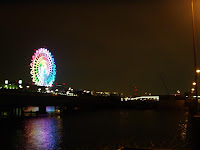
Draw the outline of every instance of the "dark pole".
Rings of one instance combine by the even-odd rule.
[[[196,71],[197,69],[197,65],[196,50],[196,43],[195,38],[196,40],[195,35],[195,28],[194,13],[194,4],[193,0],[192,0],[191,4],[192,8],[192,18],[193,32],[193,42],[194,56],[194,65],[195,73],[194,71],[195,75],[194,78],[195,76],[195,84],[196,82],[195,88],[196,102],[195,105],[196,103],[195,111],[197,114],[198,110],[198,90],[197,75]]]

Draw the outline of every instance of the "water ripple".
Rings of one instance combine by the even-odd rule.
[[[22,141],[18,143],[21,143],[18,148],[28,150],[26,149],[37,150],[46,149],[51,150],[55,149],[57,150],[61,149],[62,139],[62,120],[58,118],[35,118],[37,119],[32,119],[24,120],[24,126],[23,133],[18,136],[22,135]]]

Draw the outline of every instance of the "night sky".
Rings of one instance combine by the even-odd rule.
[[[6,79],[14,81],[20,79],[31,81],[30,70],[29,65],[35,49],[45,46],[50,50],[55,57],[57,68],[56,83],[63,83],[76,89],[83,89],[99,91],[113,91],[122,92],[126,94],[133,95],[135,85],[138,89],[138,93],[151,92],[154,94],[167,94],[166,86],[171,93],[175,93],[179,88],[182,92],[189,91],[192,87],[192,83],[194,79],[194,66],[193,53],[192,30],[192,22],[191,5],[190,0],[136,0],[128,1],[124,0],[120,1],[74,1],[65,2],[48,1],[38,2],[28,2],[13,3],[15,2],[0,2],[0,65],[1,69],[0,74],[0,79],[1,83]],[[200,51],[200,3],[195,0],[195,16],[197,51]]]

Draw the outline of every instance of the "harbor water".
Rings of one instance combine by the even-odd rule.
[[[0,125],[0,137],[1,135],[0,144],[0,149],[19,150],[63,150],[85,150],[116,149],[120,147],[132,147],[177,148],[181,149],[190,147],[189,128],[190,124],[187,111],[163,110],[164,111],[147,110],[117,109],[110,109],[112,110],[84,111],[80,111],[66,114],[62,116],[55,116],[35,117],[10,120],[1,120]]]

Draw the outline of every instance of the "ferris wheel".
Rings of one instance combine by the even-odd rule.
[[[56,69],[55,61],[54,60],[53,56],[50,51],[45,48],[39,48],[34,54],[32,57],[32,59],[30,65],[31,69],[30,74],[32,75],[31,77],[33,82],[38,86],[52,86],[54,81],[55,81]]]

